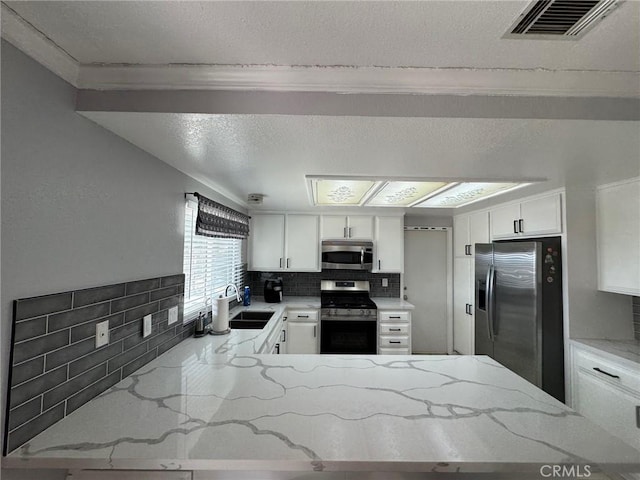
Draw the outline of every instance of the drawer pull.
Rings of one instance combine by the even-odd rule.
[[[398,331],[398,332],[402,330],[399,328],[390,328],[389,331]]]
[[[399,344],[402,342],[398,341],[389,341],[390,344]]]
[[[613,378],[619,379],[620,377],[617,375],[612,374],[605,371],[597,367],[593,367],[593,371],[594,370],[601,373]]]

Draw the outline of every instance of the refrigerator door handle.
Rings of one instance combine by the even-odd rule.
[[[485,300],[487,315],[488,336],[491,341],[494,341],[495,337],[494,328],[494,304],[493,306],[494,294],[495,270],[494,265],[490,265],[487,274],[485,296]]]

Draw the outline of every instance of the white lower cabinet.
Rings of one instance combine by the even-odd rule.
[[[287,319],[286,324],[286,353],[291,354],[315,354],[319,353],[319,339],[320,335],[319,328],[319,314],[318,310],[290,310],[286,315]]]
[[[378,354],[385,355],[411,355],[411,311],[383,310],[378,310]]]
[[[640,372],[631,370],[608,359],[604,360],[592,353],[579,348],[573,345],[572,350],[573,369],[572,374],[572,388],[573,408],[581,414],[594,422],[610,433],[640,450]]]

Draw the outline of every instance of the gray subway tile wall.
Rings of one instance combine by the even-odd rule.
[[[636,340],[640,340],[640,297],[634,296],[632,299],[633,319],[634,335]]]
[[[320,296],[320,280],[368,280],[370,284],[370,297],[400,298],[400,274],[393,274],[387,273],[381,274],[362,271],[346,270],[324,270],[320,272],[260,272],[252,271],[247,273],[248,282],[255,300],[263,300],[264,283],[267,278],[283,278],[283,296]],[[388,279],[388,287],[382,287],[382,278]]]
[[[169,276],[116,284],[51,295],[18,300],[14,302],[12,353],[5,448],[5,454],[16,449],[53,424],[183,340],[193,335],[194,324],[182,325],[184,274]],[[109,320],[109,344],[95,349],[95,333],[96,323]],[[142,338],[142,317],[151,313],[153,328],[151,336]],[[173,306],[179,307],[178,323],[168,325],[168,309]]]

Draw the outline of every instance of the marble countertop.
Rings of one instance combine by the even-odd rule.
[[[371,297],[372,299],[379,309],[387,309],[414,310],[415,306],[407,301],[400,298]]]
[[[217,354],[216,337],[189,338],[60,421],[3,460],[4,467],[124,469],[311,471],[374,471],[435,472],[538,471],[540,464],[590,464],[592,469],[639,470],[640,453],[614,437],[486,356],[364,356]]]
[[[640,340],[617,340],[595,339],[572,339],[571,342],[583,348],[594,350],[598,353],[607,356],[613,357],[613,360],[621,361],[633,368],[640,368]]]
[[[251,306],[238,306],[232,309],[229,313],[230,318],[241,311],[263,310],[270,310],[275,313],[262,330],[252,329],[232,329],[230,333],[223,335],[207,335],[208,341],[216,354],[252,354],[259,353],[273,329],[276,325],[279,318],[284,311],[289,308],[320,308],[320,301],[319,297],[285,297],[281,303],[268,303],[261,301],[252,301]]]

